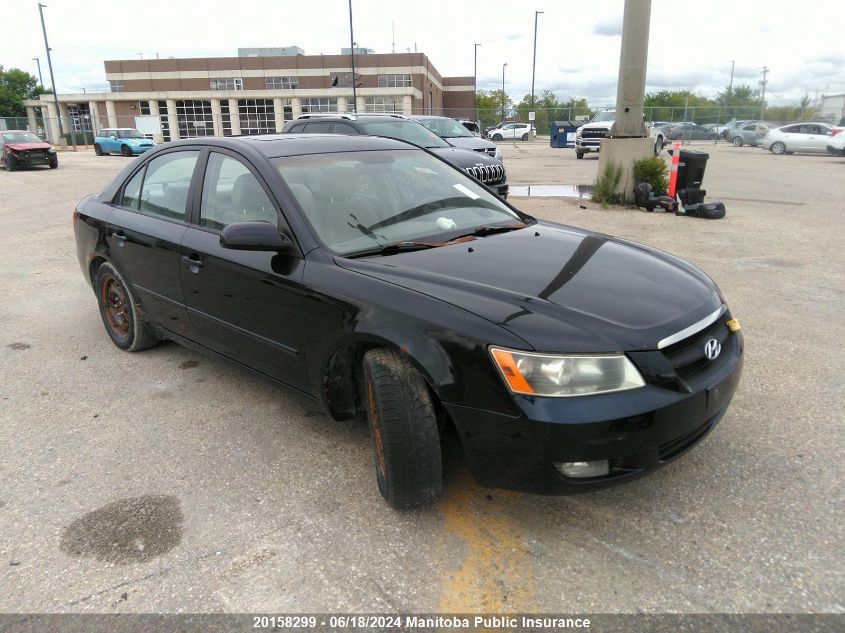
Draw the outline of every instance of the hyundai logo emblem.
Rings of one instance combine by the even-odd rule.
[[[707,341],[704,347],[704,352],[707,359],[711,360],[715,360],[719,355],[721,351],[721,345],[719,341],[715,339],[711,339]]]

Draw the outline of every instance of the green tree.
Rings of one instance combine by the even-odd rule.
[[[557,116],[556,114],[561,105],[557,98],[551,90],[544,90],[541,96],[535,95],[534,106],[532,107],[530,94],[525,95],[520,103],[516,105],[517,118],[522,122],[528,122],[528,112],[535,111],[535,128],[539,134],[546,134],[550,128],[550,122]]]
[[[27,99],[32,99],[46,91],[38,86],[36,77],[26,72],[16,68],[5,70],[0,64],[0,116],[7,117],[21,117],[26,116],[26,111],[22,102]]]
[[[718,104],[712,99],[700,94],[687,90],[664,90],[646,94],[644,101],[644,111],[647,121],[679,121],[683,119],[685,110],[687,120],[693,120],[699,123],[715,122],[718,111]]]
[[[505,116],[507,116],[513,105],[511,98],[501,90],[494,90],[490,91],[478,90],[476,100],[476,105],[479,111],[479,117],[481,120],[482,129],[496,124],[502,120],[503,99],[504,103]]]

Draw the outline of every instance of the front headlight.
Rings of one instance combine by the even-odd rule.
[[[136,139],[129,139],[128,142],[129,145],[135,146],[139,145],[140,141]]]
[[[500,161],[504,160],[503,159],[502,153],[500,148],[497,145],[494,157]]]
[[[47,150],[47,153],[51,154],[55,154],[56,152],[56,150],[52,147]]]
[[[624,354],[592,355],[556,355],[532,353],[493,347],[490,351],[495,363],[512,393],[518,394],[549,397],[565,397],[613,392],[633,389],[646,386],[642,376],[630,360]]]

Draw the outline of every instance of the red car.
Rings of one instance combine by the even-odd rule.
[[[31,132],[23,130],[0,131],[0,160],[4,165],[7,171],[12,171],[21,167],[47,164],[52,170],[58,167],[57,155],[52,145]]]

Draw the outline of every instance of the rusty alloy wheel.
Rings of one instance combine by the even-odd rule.
[[[123,342],[128,342],[132,327],[132,308],[126,290],[118,279],[107,272],[101,282],[101,304],[106,323],[114,337]]]

